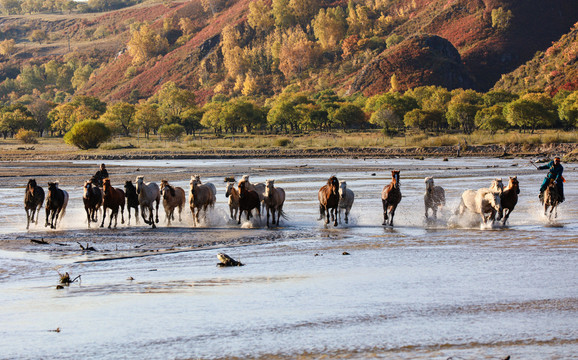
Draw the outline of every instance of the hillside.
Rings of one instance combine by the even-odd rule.
[[[205,102],[217,93],[233,96],[247,95],[258,97],[275,95],[288,85],[295,84],[304,90],[316,91],[332,88],[341,93],[361,92],[368,95],[390,90],[392,75],[396,75],[400,90],[422,85],[440,85],[451,89],[461,87],[487,91],[505,74],[516,69],[569,31],[578,18],[578,7],[568,0],[539,1],[489,0],[393,0],[379,3],[359,0],[351,3],[322,1],[309,3],[327,10],[341,8],[345,16],[345,31],[337,44],[324,44],[314,24],[318,12],[293,13],[293,26],[270,25],[261,31],[248,23],[251,0],[231,0],[213,1],[219,8],[208,11],[199,0],[185,2],[149,2],[107,13],[0,16],[0,41],[13,38],[17,44],[15,54],[0,59],[0,82],[17,77],[25,66],[39,66],[53,59],[63,64],[69,62],[73,73],[83,66],[90,66],[90,72],[83,81],[76,81],[74,88],[58,89],[58,85],[44,85],[40,92],[46,91],[93,95],[106,100],[136,100],[151,97],[166,81],[174,81],[180,86],[194,91],[199,102]],[[158,35],[168,40],[168,48],[136,64],[127,49],[133,26],[147,22]],[[563,74],[567,74],[573,63],[564,67],[541,66],[539,72],[547,71],[554,89],[564,85]],[[223,48],[223,31],[233,25],[234,39],[229,50]],[[48,34],[48,39],[34,43],[28,39],[33,29],[41,29]],[[0,93],[24,95],[23,88],[6,82]],[[181,19],[189,19],[190,34],[185,35],[178,25]],[[495,14],[498,10],[511,13],[502,23],[496,21]],[[567,40],[551,54],[566,54]],[[520,86],[503,80],[500,86],[517,90]],[[254,84],[249,90],[238,87],[249,80]],[[269,10],[272,2],[261,1]],[[401,42],[390,41],[397,36]]]
[[[564,90],[573,91],[578,89],[578,22],[569,33],[564,35],[560,40],[554,43],[544,51],[537,52],[534,58],[510,73],[504,74],[496,84],[494,89],[498,90],[507,89],[520,92],[526,89],[543,89],[547,92],[553,95],[560,90]]]

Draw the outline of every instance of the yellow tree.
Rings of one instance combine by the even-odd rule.
[[[15,52],[16,48],[14,39],[8,39],[1,42],[0,43],[0,55],[4,56],[5,57],[9,57]]]
[[[344,11],[340,6],[335,8],[321,9],[312,22],[314,33],[319,42],[324,49],[332,50],[336,49],[340,42],[345,37],[347,30],[347,23]]]
[[[221,46],[221,50],[223,54],[223,59],[224,65],[227,70],[228,74],[231,78],[235,78],[239,75],[243,75],[246,68],[242,48],[237,44],[240,37],[239,33],[233,26],[229,25],[222,30]]]
[[[300,74],[304,70],[314,64],[319,58],[320,52],[316,44],[308,39],[306,34],[299,28],[295,28],[287,32],[283,37],[279,59],[280,57],[279,69],[284,74],[287,79]]]
[[[318,12],[319,8],[319,1],[315,0],[289,0],[289,6],[293,11],[294,16],[297,23],[301,25],[305,25],[309,23],[312,17]]]
[[[131,31],[131,39],[129,40],[128,47],[129,54],[133,57],[133,64],[140,64],[155,56],[164,52],[168,48],[168,44],[167,40],[154,32],[150,25],[145,23]]]
[[[271,7],[263,0],[253,0],[249,5],[249,12],[247,20],[249,25],[258,32],[266,32],[270,30],[274,26],[275,22],[272,14]]]

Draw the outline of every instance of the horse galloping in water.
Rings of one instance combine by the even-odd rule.
[[[92,180],[88,181],[85,181],[84,185],[83,198],[84,207],[87,215],[87,221],[89,229],[90,227],[90,222],[98,222],[97,213],[100,208],[102,204],[103,200],[103,195],[101,189],[97,186],[93,184]]]
[[[325,219],[325,224],[329,224],[330,218],[334,221],[334,226],[338,226],[338,220],[337,211],[339,203],[339,181],[336,176],[331,176],[328,180],[326,185],[322,186],[318,192],[318,198],[320,205],[320,216],[319,220]]]
[[[386,225],[393,226],[393,220],[395,213],[397,207],[402,198],[402,195],[400,189],[400,179],[399,181],[400,171],[398,170],[392,170],[392,180],[390,184],[385,186],[382,191],[381,196],[383,207],[383,212],[384,220],[382,225]]]
[[[343,209],[345,211],[344,218],[346,224],[348,224],[348,216],[352,207],[354,200],[355,196],[353,191],[347,187],[346,181],[340,181],[339,190],[339,195],[340,197],[338,206],[338,210],[339,222],[341,222],[341,213]]]
[[[120,207],[121,219],[121,224],[124,224],[124,215],[123,215],[125,204],[125,194],[123,190],[112,187],[109,178],[105,178],[103,182],[103,217],[100,227],[103,227],[104,225],[106,214],[106,209],[109,208],[111,209],[110,219],[108,227],[110,230],[113,218],[115,219],[115,227],[116,229],[119,209]]]
[[[500,196],[502,208],[502,213],[498,216],[502,217],[502,224],[505,225],[511,213],[516,205],[518,201],[518,195],[520,192],[519,187],[519,183],[516,176],[512,177],[509,177],[509,182],[507,187],[505,188]],[[504,216],[503,214],[504,210],[508,210]]]
[[[552,213],[554,213],[554,218],[557,218],[557,207],[560,203],[561,198],[558,189],[556,182],[553,178],[550,178],[547,186],[542,198],[542,202],[544,206],[544,215],[548,217],[549,220],[552,220]],[[550,206],[550,211],[548,215],[548,209]]]
[[[482,218],[483,223],[486,224],[488,220],[494,221],[496,213],[498,216],[498,221],[501,219],[502,209],[500,193],[492,191],[488,188],[483,188],[476,191],[472,190],[467,190],[462,193],[460,205],[456,211],[456,215],[462,215],[467,210],[468,210],[475,214],[479,214]]]
[[[247,213],[247,222],[252,215],[251,211],[256,208],[260,220],[261,216],[261,211],[260,207],[261,203],[258,193],[256,191],[247,189],[247,182],[241,180],[238,185],[239,191],[239,208],[240,208],[238,220],[238,224],[241,224],[241,220],[242,214],[245,210]]]
[[[281,216],[286,217],[283,211],[283,206],[285,199],[285,192],[283,188],[277,187],[274,186],[274,180],[266,180],[264,201],[265,203],[267,214],[267,226],[269,226],[269,218],[271,213],[273,220],[273,224],[279,226],[279,220]],[[277,219],[274,218],[277,212]]]
[[[49,226],[53,229],[55,229],[60,216],[60,220],[65,214],[68,201],[69,197],[68,193],[64,190],[58,188],[58,182],[48,182],[48,195],[46,203],[46,220],[45,227]]]
[[[170,225],[172,220],[174,220],[174,210],[178,207],[179,218],[179,222],[183,222],[181,216],[183,207],[185,203],[185,191],[180,187],[174,187],[169,184],[167,180],[162,180],[160,189],[161,191],[161,195],[163,198],[163,206],[165,210],[167,224]]]
[[[234,188],[234,182],[228,182],[225,195],[228,199],[228,203],[230,211],[230,215],[233,220],[236,220],[239,210],[239,194],[238,190]]]
[[[426,190],[424,194],[425,214],[426,219],[429,219],[428,214],[428,210],[431,209],[433,214],[433,218],[436,219],[437,217],[437,212],[441,207],[445,206],[445,193],[444,189],[440,186],[435,186],[433,177],[425,177]]]
[[[158,215],[158,211],[160,200],[160,190],[158,185],[154,182],[144,183],[144,176],[137,176],[136,181],[136,191],[138,195],[138,199],[143,220],[147,224],[153,226],[151,227],[156,229],[155,220],[157,224],[159,222]],[[154,211],[153,207],[155,204],[156,201],[156,217],[154,217]],[[147,221],[146,217],[147,215],[145,210],[147,210],[149,219]]]
[[[138,225],[139,220],[138,219],[138,214],[139,204],[138,195],[136,191],[136,188],[130,180],[125,182],[124,189],[125,187],[126,205],[128,216],[128,225],[130,225],[131,213],[130,209],[134,208],[135,220]]]
[[[37,225],[41,207],[42,207],[45,197],[45,193],[42,187],[38,186],[35,179],[29,179],[28,183],[26,187],[24,202],[25,206],[25,210],[27,215],[27,224],[26,229],[29,230],[29,225],[32,221]],[[36,214],[36,221],[34,218]]]
[[[251,183],[249,179],[250,175],[243,175],[241,181],[239,182],[246,182],[246,186],[247,190],[251,190],[256,192],[259,196],[261,203],[261,211],[265,211],[265,204],[264,200],[265,194],[265,189],[266,185],[263,183]]]
[[[205,221],[206,219],[207,209],[209,206],[213,207],[216,200],[216,190],[214,185],[210,183],[205,184],[201,184],[199,177],[192,176],[190,182],[189,201],[189,205],[192,213],[193,221],[193,226],[197,226],[200,221],[199,217],[201,209],[203,209]]]

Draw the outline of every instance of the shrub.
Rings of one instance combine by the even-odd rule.
[[[96,120],[84,120],[74,125],[69,132],[66,133],[63,140],[68,144],[74,145],[83,150],[94,148],[98,148],[100,144],[108,140],[111,136],[111,130],[103,123]]]
[[[274,141],[275,146],[284,147],[290,144],[291,143],[290,139],[286,138],[279,138]]]
[[[22,128],[17,132],[15,136],[16,138],[26,144],[37,144],[38,142],[36,134],[36,132],[31,130],[26,130]]]
[[[164,125],[160,127],[158,131],[160,135],[168,139],[169,140],[177,140],[182,136],[185,131],[184,127],[182,125],[178,124],[167,124],[169,125]]]

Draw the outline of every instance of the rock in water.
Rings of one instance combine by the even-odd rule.
[[[245,265],[240,262],[235,260],[229,256],[223,253],[219,253],[218,252],[217,257],[221,263],[217,263],[217,266],[223,267],[228,266],[243,266]]]

